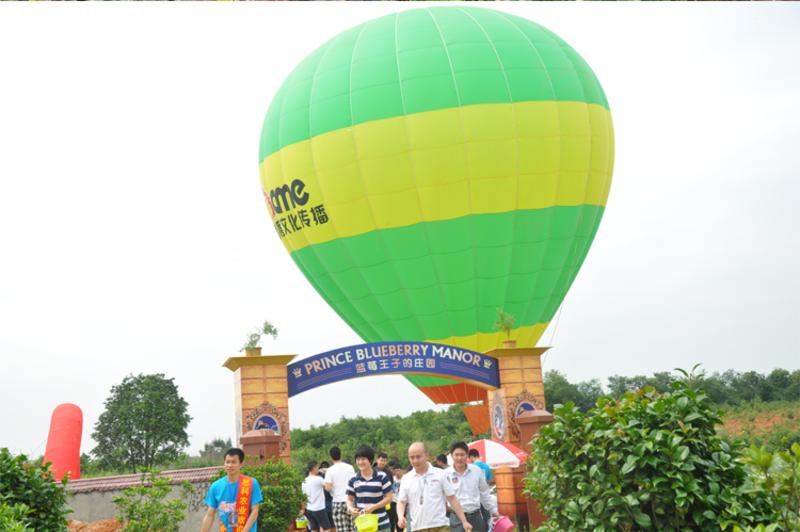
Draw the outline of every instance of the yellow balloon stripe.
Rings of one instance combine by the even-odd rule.
[[[448,338],[432,339],[427,339],[428,342],[438,343],[455,346],[480,352],[485,352],[502,346],[502,342],[507,339],[505,334],[500,332],[484,333],[479,332],[475,334],[464,336],[453,336]],[[548,323],[538,323],[533,325],[520,327],[511,330],[510,340],[516,340],[518,347],[534,347],[541,336],[547,328]]]
[[[483,104],[425,112],[368,122],[329,132],[285,147],[261,161],[261,178],[265,197],[281,210],[272,217],[276,220],[298,210],[290,197],[293,184],[299,196],[308,195],[304,207],[323,205],[330,223],[312,224],[281,237],[290,253],[314,244],[388,228],[452,219],[468,215],[545,208],[555,206],[606,205],[613,165],[613,128],[610,112],[600,105],[577,102],[540,101],[497,104]]]

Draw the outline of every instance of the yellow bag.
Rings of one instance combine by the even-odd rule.
[[[299,530],[303,530],[307,529],[308,525],[308,523],[307,518],[303,515],[301,515],[296,518],[295,523],[295,528]]]
[[[357,516],[355,520],[355,525],[358,532],[378,532],[379,515],[368,513]]]

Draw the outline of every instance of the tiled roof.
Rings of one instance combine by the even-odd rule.
[[[66,489],[71,493],[82,493],[98,491],[105,491],[122,490],[131,486],[137,485],[141,485],[141,474],[130,474],[126,475],[121,475],[74,480],[69,482]],[[211,467],[165,471],[161,472],[160,475],[171,479],[173,484],[177,484],[186,481],[193,483],[207,481],[215,477],[222,468],[217,466]]]

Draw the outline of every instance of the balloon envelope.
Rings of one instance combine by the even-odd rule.
[[[50,428],[43,463],[51,462],[54,478],[59,481],[66,475],[73,480],[80,478],[80,446],[82,431],[82,411],[77,405],[67,403],[59,405],[55,408],[51,417]]]
[[[432,341],[483,351],[497,347],[506,336],[494,330],[497,308],[515,317],[511,337],[521,346],[534,346],[554,314],[582,264],[604,212],[613,167],[613,132],[610,112],[603,90],[589,66],[570,46],[547,29],[522,18],[483,8],[448,6],[403,11],[367,22],[331,39],[301,62],[282,85],[267,112],[260,142],[260,165],[264,194],[275,228],[292,258],[318,292],[365,341],[411,340]],[[416,376],[407,378],[438,403],[485,400],[485,390],[449,379]]]

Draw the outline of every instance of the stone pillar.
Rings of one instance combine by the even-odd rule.
[[[262,464],[268,460],[273,459],[280,458],[280,447],[281,437],[272,430],[251,430],[241,436],[239,443],[246,456],[246,462],[248,465],[257,464]]]
[[[543,425],[553,422],[553,415],[545,410],[536,410],[522,413],[517,417],[517,422],[519,426],[520,438],[524,446],[520,448],[531,454],[531,447],[530,443],[534,436],[538,434]],[[533,499],[527,498],[526,500],[529,525],[533,529],[542,525],[545,521],[545,517],[540,510],[537,502]]]
[[[489,351],[485,354],[498,359],[500,388],[488,392],[488,405],[493,439],[509,442],[519,448],[525,450],[527,441],[523,440],[518,419],[524,412],[545,410],[545,401],[540,357],[549,347],[526,348],[504,347]],[[523,482],[526,467],[522,464],[519,468],[501,468],[494,471],[500,513],[515,518],[520,526],[528,526],[528,499],[523,493]]]
[[[288,406],[288,395],[287,366],[297,355],[270,355],[262,356],[260,348],[246,349],[246,356],[229,357],[223,365],[234,373],[236,421],[236,439],[244,441],[243,435],[251,431],[270,430],[279,436],[279,456],[285,463],[290,464],[290,430]]]

